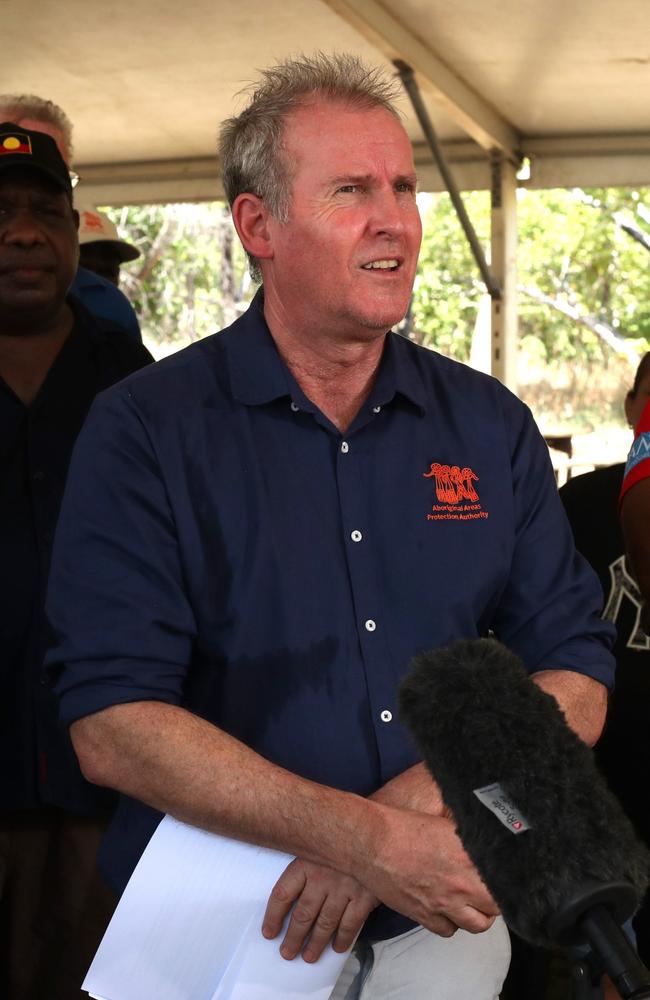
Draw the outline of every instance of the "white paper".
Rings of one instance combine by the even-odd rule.
[[[150,841],[125,890],[82,986],[96,1000],[142,1000],[142,996],[165,1000],[327,1000],[347,957],[328,947],[317,963],[307,964],[299,957],[289,962],[279,956],[280,937],[270,942],[261,935],[262,919],[271,888],[293,858],[288,855],[210,834],[165,816]]]

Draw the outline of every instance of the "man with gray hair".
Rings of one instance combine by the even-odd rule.
[[[53,138],[69,170],[74,185],[80,179],[71,168],[73,156],[72,123],[62,108],[50,100],[31,94],[0,94],[0,120],[13,122],[25,128],[42,132]],[[132,306],[124,294],[110,281],[99,274],[79,265],[71,291],[92,314],[108,320],[123,329],[139,342],[142,338],[138,321]]]
[[[496,1000],[507,971],[510,944],[497,908],[466,855],[439,794],[396,716],[397,687],[416,651],[493,631],[525,660],[537,683],[557,698],[570,724],[589,743],[600,734],[612,671],[611,629],[598,618],[600,594],[594,576],[575,555],[545,447],[527,409],[499,383],[388,332],[408,310],[421,237],[411,145],[394,106],[393,85],[351,56],[291,59],[267,71],[245,110],[222,128],[221,163],[236,230],[263,283],[247,313],[230,327],[111,389],[95,404],[75,454],[55,548],[48,609],[58,637],[48,659],[82,769],[89,780],[119,789],[126,796],[104,844],[104,871],[120,892],[163,812],[210,831],[296,855],[270,895],[261,933],[272,940],[282,932],[281,956],[314,963],[329,944],[342,953],[354,945],[332,998],[464,1000]],[[437,462],[472,473],[473,498],[439,493],[430,471]]]

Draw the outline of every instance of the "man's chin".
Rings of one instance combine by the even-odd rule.
[[[42,301],[33,300],[29,302],[12,303],[0,302],[0,336],[25,337],[35,337],[50,332],[52,326],[62,314],[65,306],[62,302]]]
[[[401,310],[391,309],[378,309],[375,311],[368,311],[363,318],[363,324],[369,331],[378,332],[387,332],[402,321],[406,313],[406,309]]]

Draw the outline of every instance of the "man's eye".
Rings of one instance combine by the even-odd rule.
[[[36,206],[38,212],[43,215],[50,217],[56,217],[58,218],[63,217],[64,213],[62,208],[58,204],[52,203],[42,203]]]
[[[348,184],[342,186],[338,189],[338,193],[355,193],[361,190],[360,185],[354,184]]]
[[[396,191],[403,193],[414,193],[414,185],[410,182],[404,181],[406,182],[401,182],[396,185]]]

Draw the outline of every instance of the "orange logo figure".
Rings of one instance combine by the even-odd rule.
[[[103,226],[101,218],[96,213],[86,210],[82,211],[83,221],[83,226],[88,231],[96,231],[103,232]]]
[[[435,484],[436,496],[439,502],[449,504],[457,504],[464,500],[475,502],[479,500],[479,496],[473,485],[473,481],[478,481],[479,477],[469,467],[465,467],[461,470],[457,465],[451,466],[435,462],[431,464],[429,472],[423,474],[424,479],[435,477]]]

